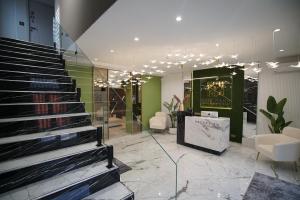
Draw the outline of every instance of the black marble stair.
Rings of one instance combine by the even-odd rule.
[[[107,167],[107,161],[101,161],[83,167],[48,178],[7,192],[0,195],[0,199],[6,200],[10,199],[16,199],[20,200],[27,199],[52,200],[79,200],[115,183],[120,181],[120,177],[117,166],[113,166],[110,168]]]
[[[40,103],[51,102],[49,101],[53,100],[56,102],[70,102],[79,101],[80,99],[79,93],[75,92],[68,92],[48,91],[25,91],[5,90],[0,90],[0,104],[7,103],[29,103],[34,101],[36,103]]]
[[[46,67],[50,67],[55,68],[55,67],[59,68],[63,68],[64,62],[63,60],[55,61],[48,61],[37,59],[24,58],[15,56],[7,55],[0,54],[0,61],[2,62],[6,62],[20,64],[34,65]]]
[[[30,90],[30,91],[34,90],[39,91],[39,90],[43,91],[47,90],[48,91],[63,91],[68,92],[75,91],[75,87],[74,87],[73,83],[60,83],[56,81],[50,80],[43,80],[32,78],[32,80],[30,81],[16,80],[0,79],[0,90],[4,90],[8,88],[10,88],[12,90],[22,90],[20,91],[26,90]]]
[[[63,75],[49,74],[43,74],[30,72],[26,72],[7,70],[0,70],[0,75],[1,79],[16,80],[20,80],[27,81],[36,80],[45,82],[52,81],[52,82],[54,81],[60,83],[71,83],[71,77]]]
[[[69,152],[73,152],[66,154],[60,155],[54,158],[32,163],[27,163],[21,167],[15,166],[15,167],[2,172],[0,172],[0,193],[4,193],[10,190],[32,183],[64,173],[98,162],[102,161],[107,159],[107,146],[103,146],[99,147],[95,147],[79,151],[74,148],[70,148]],[[48,153],[44,153],[39,155],[48,158]],[[55,152],[49,152],[52,154]],[[27,158],[30,160],[33,158]]]
[[[49,66],[47,67],[29,64],[20,63],[2,62],[0,60],[0,70],[11,71],[15,72],[16,71],[34,73],[46,74],[61,75],[66,75],[67,73],[63,67],[64,66],[58,65]]]
[[[71,113],[73,114],[68,114],[48,115],[44,116],[24,117],[12,118],[0,119],[0,129],[5,131],[0,132],[0,138],[28,134],[45,131],[57,130],[61,129],[78,127],[83,126],[87,126],[91,124],[90,113]]]
[[[20,47],[12,45],[13,44],[2,44],[0,40],[0,50],[5,50],[17,52],[30,53],[35,55],[48,56],[56,58],[61,58],[61,55],[57,52],[55,51],[51,53],[52,52],[47,52],[39,50],[34,50],[36,49],[29,48],[25,46]]]
[[[57,63],[61,63],[61,60],[59,56],[58,58],[56,54],[52,55],[54,56],[48,55],[38,55],[30,53],[25,52],[21,52],[9,50],[5,49],[6,50],[0,49],[0,54],[4,56],[12,57],[16,57],[21,58],[35,60],[49,62]]]
[[[48,53],[56,53],[57,55],[57,51],[54,47],[38,44],[32,43],[24,41],[11,39],[10,38],[6,38],[0,37],[0,44],[10,45],[12,46],[26,48],[34,50],[42,51]]]
[[[76,81],[72,80],[65,68],[65,62],[61,53],[52,47],[23,41],[0,37],[0,162],[0,200],[31,200],[35,199],[46,200],[116,199],[130,200],[134,199],[133,193],[119,182],[120,178],[119,168],[113,164],[113,146],[102,145],[102,127],[96,128],[91,125],[91,114],[86,113],[84,103],[80,101],[81,93],[80,88],[76,88]]]
[[[72,128],[53,131],[48,131],[44,132],[18,136],[2,138],[0,138],[0,160],[4,161],[30,155],[63,148],[81,144],[92,142],[97,140],[97,129],[92,126],[84,126],[82,127]]]
[[[55,102],[53,99],[51,102],[41,103],[18,103],[0,104],[0,119],[7,118],[23,117],[36,116],[41,116],[46,114],[48,115],[61,114],[80,113],[85,112],[84,105],[84,103],[80,102]],[[39,96],[37,96],[38,100]],[[10,111],[14,110],[14,112]]]

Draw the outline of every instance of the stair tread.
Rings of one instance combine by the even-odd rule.
[[[27,103],[5,103],[1,104],[0,102],[0,106],[5,106],[20,105],[39,105],[44,104],[42,105],[49,104],[79,104],[84,102],[80,102],[76,101],[77,102],[51,102],[35,103],[31,102]]]
[[[21,80],[5,79],[0,79],[0,81],[15,82],[24,82],[37,83],[50,84],[65,85],[71,85],[74,83],[70,82],[56,82],[52,81],[54,82],[48,81],[49,82],[43,81],[35,81]]]
[[[7,50],[0,49],[0,51],[11,53],[19,54],[23,55],[32,56],[43,58],[51,59],[54,60],[58,60],[59,62],[60,58],[50,57],[42,55],[38,55],[30,53],[20,52],[15,51]]]
[[[38,73],[30,72],[16,71],[4,70],[0,70],[0,72],[12,73],[16,73],[27,74],[34,75],[47,76],[62,77],[71,77],[69,76],[64,75],[50,74]]]
[[[10,137],[0,138],[0,144],[6,144],[10,143],[23,141],[35,139],[39,138],[43,138],[55,136],[59,135],[70,134],[85,131],[96,130],[96,128],[92,126],[82,126],[84,127],[79,127],[73,128],[63,129],[52,131],[48,131],[30,134],[15,136]]]
[[[82,199],[83,200],[119,200],[126,199],[126,197],[130,197],[133,193],[133,192],[120,182],[117,182],[89,196]]]
[[[10,42],[8,43],[23,45],[23,46],[36,47],[47,50],[51,50],[55,51],[54,47],[52,46],[47,45],[38,43],[34,43],[23,40],[18,40],[9,38],[5,38],[1,37],[0,40],[1,41]]]
[[[79,145],[68,147],[61,149],[46,152],[27,156],[10,160],[6,161],[0,163],[0,173],[2,173],[22,168],[30,166],[44,162],[51,160],[60,158],[75,154],[82,152],[88,151],[90,150],[99,148],[100,147],[96,147],[97,142],[89,142],[91,143],[87,143]]]
[[[10,92],[25,93],[61,93],[74,94],[78,92],[73,92],[57,91],[30,91],[14,90],[0,90],[0,94],[2,92]]]
[[[15,63],[9,62],[5,61],[7,62],[0,61],[0,64],[16,65],[25,67],[23,66],[27,67],[40,68],[47,69],[56,70],[65,71],[65,69],[59,68],[48,67],[35,65],[31,65],[20,63]],[[56,63],[53,64],[57,65]]]
[[[57,56],[59,56],[59,54],[57,53],[46,52],[34,49],[22,47],[18,47],[13,45],[1,44],[0,42],[0,46],[8,47],[22,50],[27,50],[33,52],[41,53],[45,54],[49,54]]]
[[[56,65],[62,65],[60,66],[64,65],[62,63],[58,63],[46,61],[33,59],[25,58],[20,58],[13,56],[0,55],[0,57],[11,58],[17,60],[29,61],[33,62],[46,63]]]
[[[0,119],[0,123],[13,122],[23,121],[36,120],[43,119],[60,118],[68,117],[79,116],[85,116],[90,114],[88,113],[73,113],[69,114],[65,114],[51,115],[38,116],[24,117],[12,118]]]
[[[92,164],[72,171],[57,175],[47,179],[30,184],[26,186],[22,187],[16,189],[0,195],[0,199],[5,200],[12,200],[16,199],[20,200],[35,199],[52,193],[60,189],[64,188],[69,187],[85,180],[97,176],[95,175],[103,174],[107,173],[116,169],[118,167],[114,166],[108,170],[107,166],[107,161],[101,161]]]

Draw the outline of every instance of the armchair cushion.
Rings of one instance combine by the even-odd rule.
[[[149,122],[150,126],[150,129],[154,129],[163,130],[167,128],[167,123],[168,115],[166,113],[162,112],[156,112],[154,117],[150,118]]]
[[[298,139],[298,137],[300,138],[300,129],[290,127],[286,127],[283,131],[283,134],[271,134],[257,135],[255,138],[255,147],[257,151],[272,159],[272,160],[279,161],[296,161],[299,159],[300,155],[300,139]]]

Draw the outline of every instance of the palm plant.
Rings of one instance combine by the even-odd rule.
[[[169,113],[167,114],[170,116],[171,122],[171,128],[176,128],[176,123],[177,113],[180,103],[180,101],[178,101],[178,97],[176,97],[175,94],[173,98],[172,98],[170,103],[166,102],[163,103],[163,104],[167,109]]]
[[[271,124],[272,125],[268,125],[269,129],[270,129],[271,133],[281,133],[283,129],[287,126],[293,122],[291,121],[285,122],[284,116],[283,118],[284,113],[283,109],[287,101],[287,99],[285,98],[281,100],[277,103],[274,97],[270,95],[267,101],[267,111],[263,109],[260,109],[260,112],[263,114],[270,120]]]

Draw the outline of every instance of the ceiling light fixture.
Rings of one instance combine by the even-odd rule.
[[[231,58],[236,59],[238,58],[238,54],[233,54],[235,55],[231,55]]]
[[[138,42],[140,39],[138,37],[134,37],[134,41]]]
[[[196,68],[198,66],[195,64],[194,63],[193,68]]]
[[[219,43],[216,43],[215,46],[218,47],[219,47]]]
[[[297,65],[290,65],[290,67],[296,68],[300,68],[300,62],[299,60]]]
[[[266,62],[266,64],[270,67],[274,69],[274,68],[278,68],[279,67],[278,63],[280,62]]]
[[[281,52],[282,52],[286,51],[283,49],[278,50]]]
[[[279,32],[280,30],[281,29],[276,29],[272,32]]]
[[[156,60],[152,60],[151,63],[153,63],[153,64],[157,62]]]
[[[112,48],[110,51],[110,53],[114,53],[115,52]]]
[[[172,66],[168,65],[167,68],[170,68]]]
[[[148,68],[150,66],[148,65],[144,65],[144,68]]]
[[[177,22],[181,22],[182,21],[182,17],[181,16],[177,16],[176,19]]]

